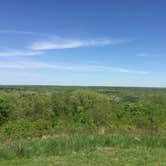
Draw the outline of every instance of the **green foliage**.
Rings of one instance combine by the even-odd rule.
[[[166,147],[165,139],[161,139],[155,138],[157,139],[145,138],[136,138],[125,136],[118,136],[106,135],[102,136],[96,135],[81,135],[79,136],[63,137],[53,138],[49,138],[45,140],[39,140],[23,141],[11,142],[0,147],[0,159],[25,158],[33,157],[38,156],[43,156],[64,155],[68,154],[68,155],[75,152],[84,151],[93,151],[102,147],[107,147],[126,148],[135,148],[142,147],[151,149],[156,148],[161,148],[165,149]]]
[[[79,121],[84,124],[89,124],[93,123],[97,125],[98,126],[102,125],[106,125],[108,121],[109,113],[111,110],[111,106],[109,102],[108,97],[97,93],[92,91],[78,90],[72,93],[70,98],[69,99],[69,100],[71,104],[70,110],[71,108],[72,115],[76,115]]]
[[[70,93],[63,94],[56,93],[52,95],[52,107],[56,117],[58,118],[61,116],[68,116],[69,121],[70,121],[74,120],[77,124],[78,122],[85,125],[88,124],[94,124],[98,126],[102,125],[106,125],[108,121],[109,113],[111,110],[110,104],[107,96],[91,91],[83,90],[77,90]]]
[[[0,125],[4,124],[7,120],[8,122],[10,110],[9,105],[6,101],[0,98]]]
[[[8,86],[0,87],[0,164],[2,160],[11,159],[29,158],[38,156],[48,158],[48,156],[58,157],[66,155],[67,156],[74,155],[73,161],[75,161],[77,153],[81,153],[84,158],[92,160],[89,154],[96,151],[100,151],[96,156],[95,161],[97,161],[99,154],[104,156],[108,155],[107,149],[111,148],[111,156],[114,148],[119,150],[115,156],[121,151],[125,151],[119,159],[120,159],[126,155],[125,161],[129,164],[129,158],[128,154],[131,149],[137,150],[139,149],[143,149],[140,154],[134,152],[135,162],[141,153],[141,159],[144,158],[142,163],[145,165],[151,161],[145,162],[150,155],[155,148],[155,153],[160,152],[159,149],[165,150],[166,146],[166,142],[165,138],[166,134],[166,124],[165,120],[166,114],[166,89],[141,88],[95,87],[66,87],[30,86],[26,87],[22,86]],[[105,128],[106,135],[101,136],[96,134],[100,128]],[[102,155],[101,148],[105,149],[106,153]],[[101,165],[106,165],[105,159]],[[131,151],[129,155],[133,156],[133,151]],[[140,165],[140,159],[139,163],[130,165]],[[159,160],[156,160],[156,165],[158,164]],[[109,156],[107,160],[113,158]],[[16,162],[16,166],[20,162]],[[113,133],[111,135],[106,133]],[[15,165],[10,163],[9,165]],[[74,162],[71,163],[72,166]]]
[[[51,133],[52,127],[50,121],[41,119],[39,119],[35,121],[30,121],[22,119],[14,121],[10,121],[1,127],[0,132],[1,137],[5,137],[15,139],[26,138],[39,137],[43,135],[48,134],[50,131]]]
[[[157,135],[161,135],[165,136],[166,126],[165,120],[166,112],[166,90],[164,89],[127,88],[95,87],[48,87],[34,86],[25,87],[21,86],[15,87],[5,86],[7,87],[0,87],[0,136],[6,138],[23,138],[64,133],[96,133],[100,127],[104,127],[107,132],[120,132],[124,133],[127,132],[136,133],[139,131],[144,132],[151,136]]]

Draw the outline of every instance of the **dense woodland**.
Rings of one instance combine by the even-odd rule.
[[[13,139],[26,138],[41,137],[44,135],[88,133],[95,133],[102,127],[104,127],[106,133],[112,133],[145,134],[149,136],[166,136],[166,123],[165,119],[166,115],[166,89],[162,88],[135,88],[113,87],[69,87],[47,86],[0,86],[0,139],[4,139],[9,138]]]

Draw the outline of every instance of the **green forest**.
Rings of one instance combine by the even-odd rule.
[[[97,133],[100,128],[104,128],[104,133],[125,133],[138,135],[161,136],[165,136],[166,127],[166,123],[165,119],[166,115],[166,89],[154,88],[133,88],[111,87],[77,87],[31,86],[0,86],[0,139],[4,139],[9,138],[13,139],[28,138],[47,136],[59,134],[80,134]]]

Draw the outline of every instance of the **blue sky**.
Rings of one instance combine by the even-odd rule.
[[[0,0],[0,84],[21,84],[30,85],[34,84],[47,85],[84,85],[127,86],[165,87],[166,87],[166,34],[166,0],[115,0],[60,0]]]

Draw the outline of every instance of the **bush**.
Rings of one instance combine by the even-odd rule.
[[[24,120],[22,119],[23,120],[11,121],[2,126],[0,132],[1,137],[16,138],[30,138],[36,136],[38,137],[43,135],[46,134],[51,133],[52,129],[51,123],[49,121],[41,119],[38,120],[33,122],[31,121]]]
[[[10,110],[9,104],[4,100],[0,98],[0,125],[1,125],[8,121]]]
[[[64,97],[59,97],[58,98],[59,94],[54,94],[53,97],[53,112],[55,113],[55,117],[59,119],[62,115],[68,117],[68,122],[73,121],[76,123],[79,123],[86,126],[87,124],[91,126],[96,125],[96,126],[107,125],[111,109],[111,105],[110,104],[107,96],[99,94],[95,92],[86,90],[76,90],[72,92],[64,95],[62,96]]]

